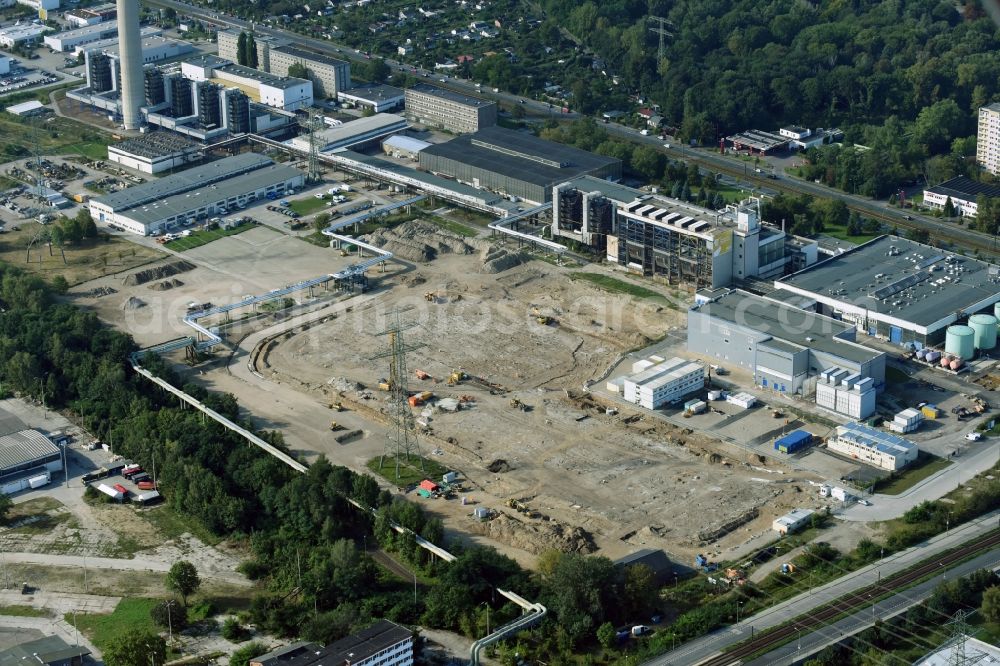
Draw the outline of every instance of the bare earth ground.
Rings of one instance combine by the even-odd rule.
[[[608,416],[591,401],[577,399],[585,381],[598,378],[624,351],[642,347],[684,321],[676,311],[570,281],[564,270],[536,260],[495,274],[483,274],[481,256],[440,253],[435,260],[415,264],[411,271],[386,275],[379,283],[380,297],[351,312],[271,344],[257,367],[264,375],[317,397],[355,381],[372,390],[345,390],[344,397],[385,424],[385,394],[373,390],[379,378],[386,376],[387,361],[368,359],[384,343],[371,335],[385,327],[391,307],[403,308],[402,321],[417,324],[406,331],[410,390],[429,389],[438,397],[472,397],[475,406],[455,413],[433,412],[423,450],[440,449],[440,462],[461,470],[474,484],[470,499],[504,513],[484,524],[470,518],[471,507],[455,502],[429,501],[426,508],[449,517],[449,526],[485,535],[502,544],[535,554],[552,547],[589,553],[596,546],[613,558],[640,547],[657,546],[684,557],[704,550],[710,540],[704,534],[757,509],[761,515],[716,543],[719,548],[744,541],[748,531],[765,532],[774,518],[805,499],[793,484],[760,481],[761,474],[715,453],[718,447],[705,438],[650,419],[627,423],[632,413]],[[442,381],[415,379],[415,369],[426,371],[439,380],[458,368],[508,392],[470,380],[452,388]],[[535,517],[503,508],[510,497],[526,503]],[[491,473],[486,466],[502,459],[510,471]],[[537,323],[535,312],[556,318],[555,326]],[[514,396],[531,409],[524,412],[509,405]]]

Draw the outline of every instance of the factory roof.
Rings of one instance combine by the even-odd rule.
[[[995,198],[1000,197],[1000,186],[983,183],[973,180],[965,176],[956,176],[924,191],[961,200],[968,201],[974,201],[980,195]]]
[[[349,664],[361,661],[405,640],[412,640],[413,633],[408,629],[388,620],[382,619],[369,627],[326,646],[323,650],[323,663],[328,664]]]
[[[383,147],[397,148],[415,153],[428,147],[433,144],[411,137],[398,135],[392,135],[383,142]]]
[[[281,76],[264,72],[253,68],[233,63],[223,60],[226,64],[214,67],[218,70],[237,76],[241,78],[253,80],[272,87],[283,89],[290,88],[302,84],[308,80],[293,77]]]
[[[164,46],[171,45],[177,49],[177,55],[186,54],[195,50],[191,44],[185,41],[166,37],[161,34],[151,34],[141,38],[141,48],[143,52],[150,51]],[[100,43],[104,53],[115,56],[119,56],[119,41],[116,39],[109,44]]]
[[[405,96],[403,89],[384,84],[362,84],[338,93],[338,99],[359,100],[373,102],[379,102],[402,98]]]
[[[861,423],[852,423],[837,426],[838,438],[887,454],[895,456],[903,456],[915,449],[917,445],[909,440],[891,433],[873,428]]]
[[[383,159],[348,150],[335,151],[338,156],[342,156],[367,165],[422,182],[430,186],[446,189],[461,195],[475,199],[488,205],[503,201],[500,196],[490,192],[472,187],[452,180]]]
[[[117,56],[119,40],[117,36],[100,40],[79,45],[75,47],[74,52],[78,53],[94,51],[102,52]],[[140,35],[144,48],[151,48],[152,45],[147,46],[146,40],[153,37],[161,37],[163,30],[152,26],[142,26],[140,29]]]
[[[448,89],[442,88],[425,83],[417,83],[405,91],[410,94],[410,92],[430,95],[440,99],[476,108],[482,108],[496,103],[493,101],[469,95],[465,95]]]
[[[106,205],[116,212],[126,210],[142,204],[166,198],[217,182],[236,175],[264,167],[273,163],[271,159],[263,155],[252,153],[244,153],[191,168],[182,172],[134,186],[118,192],[93,199],[94,203]]]
[[[288,662],[305,653],[315,653],[322,649],[320,645],[306,641],[298,641],[288,645],[279,647],[262,655],[253,657],[249,661],[253,664],[261,664],[261,666],[277,666]]]
[[[98,23],[60,32],[53,36],[63,40],[110,32],[117,32],[118,28],[118,23],[116,19],[109,21]]]
[[[53,29],[47,26],[38,24],[25,24],[21,25],[16,25],[0,28],[0,37],[13,41],[19,41],[35,37]]]
[[[16,645],[0,652],[0,666],[19,666],[28,662],[36,666],[68,662],[73,658],[79,658],[91,654],[89,649],[82,647],[69,645],[60,636],[43,636],[43,637]]]
[[[966,635],[963,642],[948,643],[933,652],[914,662],[914,666],[949,666],[962,663],[979,666],[1000,666],[1000,647]],[[1000,111],[1000,104],[996,104],[997,110]]]
[[[738,290],[731,290],[713,300],[692,308],[709,315],[758,332],[766,339],[765,346],[790,353],[794,353],[808,348],[860,363],[866,362],[881,356],[882,352],[871,349],[841,337],[854,331],[852,325],[812,312],[804,311],[779,301]]]
[[[135,138],[131,138],[109,146],[109,150],[113,150],[146,158],[154,158],[163,157],[180,153],[186,153],[199,149],[200,145],[182,136],[166,132],[152,132]]]
[[[590,193],[597,191],[606,197],[618,202],[627,203],[649,195],[641,190],[591,176],[585,175],[568,180],[565,184],[582,192]]]
[[[35,460],[59,453],[58,447],[50,441],[48,437],[36,430],[28,429],[0,436],[0,473],[12,467],[18,466]]]
[[[321,151],[326,151],[349,147],[391,132],[400,131],[408,126],[406,120],[400,115],[385,113],[379,113],[374,115],[353,120],[340,125],[317,132],[316,138]],[[308,150],[309,138],[307,133],[290,141],[292,144],[300,149]]]
[[[139,207],[133,207],[124,213],[127,217],[141,224],[149,225],[167,218],[179,215],[187,215],[201,207],[261,189],[269,185],[284,182],[303,173],[295,168],[282,164],[274,164],[199,187],[194,191],[183,192]]]
[[[768,151],[779,148],[789,143],[789,138],[769,132],[761,130],[748,130],[737,134],[726,137],[726,139],[735,145],[752,148],[757,150]]]
[[[620,163],[618,159],[601,156],[569,146],[542,139],[527,133],[494,126],[485,128],[471,134],[466,134],[445,143],[434,145],[422,151],[421,155],[431,155],[453,160],[460,163],[515,179],[543,186],[550,186],[596,170]]]
[[[820,300],[865,309],[872,318],[888,317],[931,330],[935,330],[956,320],[957,311],[972,312],[987,306],[1000,299],[1000,267],[944,250],[894,236],[882,236],[869,242],[829,258],[775,282],[776,287],[810,295]]]
[[[288,45],[274,47],[273,50],[298,58],[311,62],[331,66],[349,66],[348,62],[319,53]]]
[[[33,100],[24,102],[6,107],[6,112],[16,115],[30,115],[39,112],[46,107],[40,102],[36,100]]]

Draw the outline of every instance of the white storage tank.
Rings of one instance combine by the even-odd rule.
[[[976,349],[987,350],[992,349],[996,346],[997,338],[997,318],[992,315],[986,314],[976,314],[969,317],[969,327],[974,331],[974,344]]]
[[[994,317],[998,319],[999,322],[1000,320],[1000,302],[994,304]]]
[[[974,357],[975,341],[975,332],[971,327],[962,325],[954,325],[948,327],[946,331],[945,352],[954,355],[963,360],[970,360]]]

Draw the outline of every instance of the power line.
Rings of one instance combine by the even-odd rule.
[[[647,19],[657,25],[648,29],[659,36],[659,40],[657,56],[658,60],[663,60],[665,56],[665,37],[673,37],[673,33],[666,28],[674,28],[673,22],[665,18],[654,16],[648,16]]]

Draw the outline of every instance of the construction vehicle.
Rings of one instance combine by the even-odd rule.
[[[776,410],[772,410],[772,417],[775,418],[780,418],[784,416],[783,412],[779,410],[775,409]]]
[[[436,294],[433,292],[425,292],[424,297],[425,301],[431,302],[435,302],[437,299]]]
[[[330,404],[330,409],[331,409],[337,412],[340,412],[344,410],[343,404],[340,402],[334,402]]]
[[[383,391],[390,391],[392,387],[391,386],[391,382],[384,378],[380,378],[376,388]]]
[[[448,385],[455,385],[467,379],[467,375],[462,371],[453,371],[449,376],[447,382]]]
[[[330,430],[332,431],[336,431],[343,430],[344,426],[340,424],[336,421],[331,421],[330,426]]]
[[[538,315],[536,318],[537,323],[544,325],[551,325],[556,323],[556,321],[553,317],[546,315]]]
[[[415,371],[415,375],[418,379],[422,380],[426,380],[432,378],[427,372],[417,369]]]

